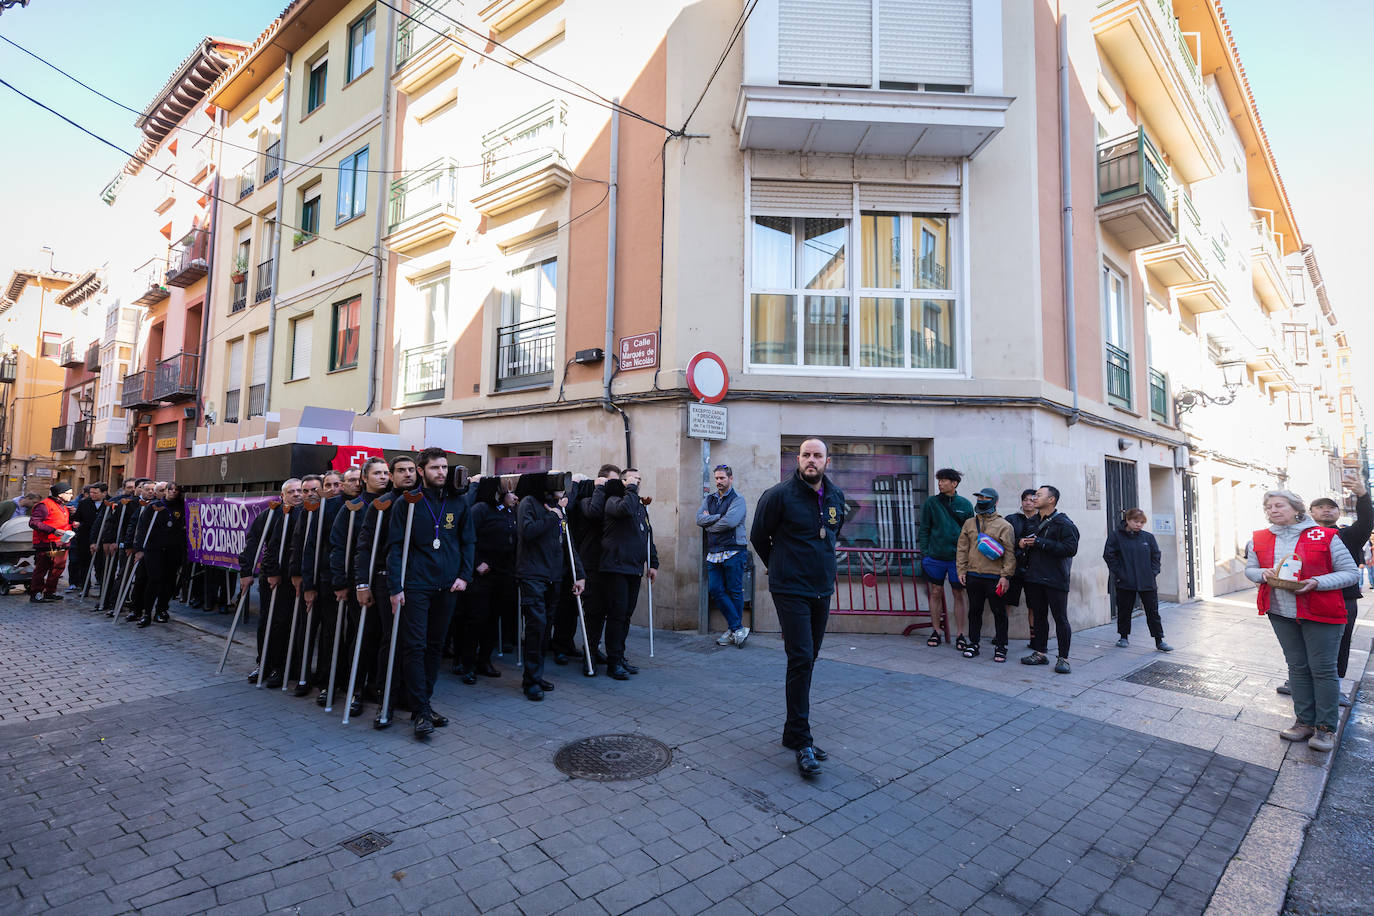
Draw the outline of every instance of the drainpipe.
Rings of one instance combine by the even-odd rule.
[[[615,276],[616,264],[619,132],[619,97],[613,100],[614,106],[611,117],[610,152],[608,176],[608,237],[605,335],[603,369],[604,406],[608,410],[614,409],[611,393],[611,384],[615,369],[614,358]]]
[[[277,318],[277,306],[280,290],[279,279],[285,178],[285,162],[278,166],[278,187],[276,203],[276,229],[273,244],[272,281],[272,294],[269,302],[268,349],[269,369],[264,387],[264,417],[270,411],[275,355],[274,343]],[[282,161],[287,157],[287,136],[289,128],[291,91],[290,87],[293,53],[286,52],[284,66],[284,81],[282,111],[282,131],[279,148]]]
[[[1072,397],[1072,411],[1065,421],[1071,426],[1078,422],[1080,410],[1079,405],[1078,375],[1076,347],[1076,319],[1074,282],[1072,181],[1070,147],[1070,128],[1068,42],[1067,16],[1060,13],[1058,33],[1060,134],[1061,211],[1061,240],[1063,271],[1067,383]]]
[[[198,361],[198,380],[196,396],[197,416],[195,425],[200,426],[205,417],[204,400],[209,325],[213,304],[217,239],[221,215],[222,144],[216,151],[216,168],[212,188],[213,205],[205,300],[202,307],[202,329]],[[216,117],[221,145],[227,126],[226,111],[218,107]]]
[[[363,413],[368,416],[373,412],[379,388],[380,341],[383,329],[383,315],[382,298],[384,275],[387,259],[382,250],[382,239],[388,217],[387,204],[388,184],[381,175],[378,180],[376,229],[373,249],[376,259],[374,266],[373,299],[374,316],[368,387],[367,405]],[[388,162],[390,134],[390,118],[392,98],[389,76],[393,71],[394,63],[395,41],[388,41],[385,57],[381,122],[381,143],[379,162]],[[385,35],[394,35],[394,9],[388,6]]]

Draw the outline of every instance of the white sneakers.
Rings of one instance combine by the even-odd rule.
[[[728,646],[732,645],[742,648],[749,636],[751,631],[748,627],[741,627],[732,631],[728,630],[721,634],[716,640],[716,644],[720,646]]]

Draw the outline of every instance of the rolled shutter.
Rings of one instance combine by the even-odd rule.
[[[233,390],[242,388],[244,369],[244,343],[241,339],[230,342],[229,351],[229,373],[227,389]]]
[[[269,358],[266,333],[259,333],[253,337],[252,386],[265,385],[269,375]]]
[[[156,458],[155,479],[159,481],[170,481],[174,480],[177,449],[156,451]]]
[[[966,86],[972,85],[971,0],[879,0],[879,79],[883,82],[893,82]]]
[[[292,380],[310,376],[311,365],[313,336],[313,315],[296,319],[293,323],[291,376]]]
[[[779,0],[778,15],[779,78],[781,82],[869,87],[872,83],[872,0]]]
[[[751,214],[758,215],[847,218],[852,217],[853,192],[851,183],[753,180],[751,184]]]
[[[860,208],[864,210],[890,211],[922,213],[957,214],[959,210],[960,189],[956,187],[928,185],[910,185],[864,184],[859,187]]]

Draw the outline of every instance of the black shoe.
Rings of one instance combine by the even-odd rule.
[[[438,713],[430,707],[427,711],[428,717],[436,728],[441,728],[446,727],[449,723],[449,718],[443,715]]]
[[[536,682],[545,693],[555,691],[555,684],[552,682],[542,678],[541,678]]]
[[[32,593],[29,599],[30,603],[43,603],[45,599],[43,597],[41,593]]]
[[[142,613],[138,611],[134,611],[129,613],[125,616],[125,620],[130,622],[138,620],[142,618]],[[45,600],[52,600],[49,598],[45,598]]]
[[[361,696],[355,695],[350,703],[349,710],[350,717],[360,716],[363,712],[364,706],[363,700]]]
[[[323,708],[328,704],[328,692],[327,688],[320,691],[320,692],[316,699],[316,705]]]
[[[555,664],[560,666],[564,666],[568,663],[569,657],[565,652],[556,652],[553,659]]]
[[[435,724],[425,710],[412,715],[412,720],[414,724],[414,734],[417,739],[422,739],[427,738],[434,732]]]
[[[151,626],[152,620],[145,617],[140,619],[137,625],[138,628],[145,628]]]
[[[592,660],[595,665],[604,665],[608,663],[608,657],[599,650],[594,648],[592,651]]]
[[[59,602],[64,600],[64,596],[56,593],[46,593],[43,597],[43,601],[48,602]]]
[[[819,761],[824,761],[828,759],[828,755],[827,752],[817,746],[813,745],[812,744],[811,749],[815,757]],[[798,750],[798,748],[789,748],[787,749]],[[784,748],[789,745],[783,744]]]
[[[247,680],[250,684],[256,684],[259,676],[259,669],[256,668],[248,675]]]
[[[619,662],[613,662],[608,665],[607,671],[607,675],[613,679],[621,681],[629,680],[630,674],[625,665]]]
[[[467,667],[460,663],[456,663],[453,667],[453,674],[454,674],[460,677],[464,677],[469,673]]]
[[[498,678],[501,676],[501,672],[489,663],[486,666],[476,669],[476,674],[486,677],[494,678]]]
[[[266,689],[278,689],[282,687],[284,680],[281,672],[274,672],[269,674],[265,682]]]
[[[293,690],[293,695],[296,697],[305,697],[311,690],[310,685],[298,683]]]
[[[584,677],[597,677],[597,672],[595,666],[589,669],[585,665],[584,663],[581,670]]]
[[[155,620],[162,623],[169,622],[169,614],[165,611],[159,611],[155,616]]]
[[[621,664],[630,675],[634,675],[638,674],[640,669],[636,666],[632,664],[627,660],[622,660]]]
[[[544,697],[544,693],[541,687],[537,684],[531,684],[524,687],[524,693],[527,699],[534,701],[542,701]]]
[[[471,672],[464,672],[461,677],[462,683],[466,685],[475,685],[477,682],[477,675]]]
[[[374,717],[373,724],[374,729],[383,730],[390,727],[394,718],[389,714],[384,720],[381,712],[379,711],[378,715]]]
[[[812,747],[806,747],[796,750],[796,759],[799,772],[805,778],[811,778],[821,773],[821,766]]]

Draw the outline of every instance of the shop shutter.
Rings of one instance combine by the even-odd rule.
[[[270,370],[267,335],[264,331],[253,336],[252,378],[251,383],[254,386],[266,384]]]
[[[295,319],[292,323],[292,355],[290,376],[293,380],[310,376],[311,367],[313,328],[313,315]]]
[[[956,187],[929,185],[864,184],[859,187],[860,208],[864,210],[924,213],[955,214],[959,212],[960,189]]]
[[[778,0],[778,47],[779,79],[785,83],[820,84],[869,87],[872,82],[872,0]]]
[[[753,180],[751,184],[751,214],[757,215],[851,218],[852,214],[853,193],[851,184],[819,182]]]
[[[156,464],[154,476],[157,481],[173,481],[175,477],[175,463],[177,456],[176,449],[156,451]]]
[[[946,85],[969,87],[972,79],[971,0],[879,0],[879,78],[881,82],[893,82]]]
[[[240,339],[231,342],[229,346],[229,373],[227,389],[233,390],[242,388],[244,369],[244,341]]]

